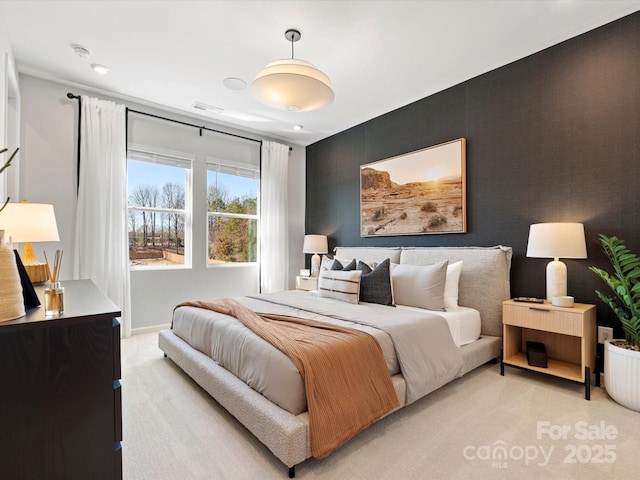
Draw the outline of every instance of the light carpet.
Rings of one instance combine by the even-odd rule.
[[[409,406],[379,421],[325,459],[310,459],[295,467],[297,479],[523,479],[637,479],[637,465],[640,448],[640,414],[614,403],[602,388],[593,388],[590,402],[585,400],[582,385],[505,366],[505,377],[499,375],[499,365],[490,364],[481,367]],[[157,332],[129,337],[122,341],[123,427],[123,471],[125,480],[198,480],[287,479],[287,468],[229,414],[157,348]]]

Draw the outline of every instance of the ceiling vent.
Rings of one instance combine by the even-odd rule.
[[[81,58],[90,58],[92,54],[90,50],[83,46],[77,44],[73,44],[72,47],[73,51]]]
[[[192,108],[214,114],[218,114],[223,113],[224,109],[206,104],[201,102],[197,101],[193,103]]]

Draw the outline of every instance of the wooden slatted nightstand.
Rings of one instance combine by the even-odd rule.
[[[590,388],[591,372],[595,369],[596,346],[596,305],[584,304],[576,304],[571,308],[557,307],[548,303],[538,304],[510,301],[503,302],[503,351],[501,365],[501,375],[504,375],[504,364],[544,373],[585,384],[585,399],[590,400]],[[545,346],[547,355],[547,368],[529,365],[526,355],[526,341],[542,342]]]

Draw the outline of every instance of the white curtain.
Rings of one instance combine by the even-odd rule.
[[[91,279],[104,294],[122,310],[121,334],[128,337],[131,333],[130,312],[130,288],[127,245],[126,196],[127,191],[126,170],[126,135],[125,106],[82,95],[82,108],[79,185],[75,243],[74,279]]]
[[[260,237],[261,241],[260,260],[260,284],[261,292],[265,293],[288,290],[288,272],[289,268],[288,249],[288,204],[287,199],[288,167],[288,146],[272,142],[263,141],[262,145],[261,160],[261,190]]]

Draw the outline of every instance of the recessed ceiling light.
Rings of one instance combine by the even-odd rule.
[[[72,44],[72,48],[77,55],[81,58],[87,58],[91,57],[92,54],[90,50],[85,47],[82,46],[77,44]]]
[[[99,64],[91,64],[91,68],[95,71],[100,74],[106,74],[109,72],[109,68],[103,65]]]
[[[227,77],[229,78],[224,79],[223,83],[226,87],[230,89],[239,91],[245,89],[247,85],[247,83],[243,80],[238,78],[232,77]]]
[[[301,131],[303,128],[303,126],[301,125],[295,125],[294,124],[293,129],[297,131]]]

